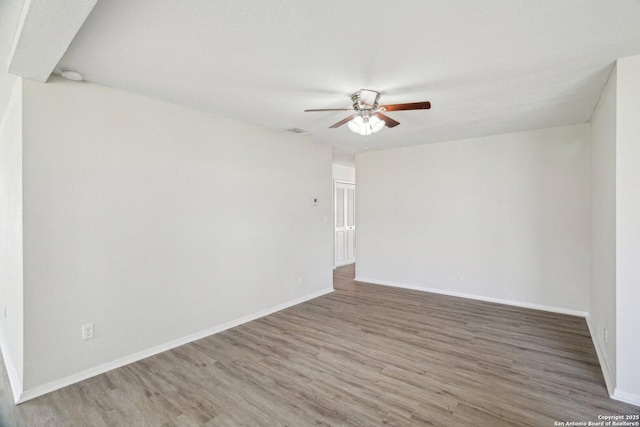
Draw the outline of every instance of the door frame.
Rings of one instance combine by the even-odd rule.
[[[333,252],[333,267],[334,271],[338,266],[336,264],[336,230],[335,232],[336,224],[336,184],[350,184],[356,186],[356,182],[354,181],[343,180],[337,179],[333,179],[332,198],[332,216]],[[354,216],[354,221],[356,225],[356,231],[357,229],[357,223],[355,220],[355,214]],[[355,199],[354,201],[354,211],[355,209]]]

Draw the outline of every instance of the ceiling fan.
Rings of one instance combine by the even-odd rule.
[[[352,108],[348,109],[308,109],[304,112],[340,111],[355,112],[351,115],[329,127],[336,128],[348,123],[349,130],[364,136],[369,135],[380,130],[385,126],[392,128],[400,124],[399,122],[384,114],[384,112],[414,110],[423,110],[430,109],[431,105],[428,101],[422,102],[382,105],[379,104],[380,93],[372,90],[362,89],[351,95],[352,104]]]

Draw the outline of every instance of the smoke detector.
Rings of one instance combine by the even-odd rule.
[[[84,80],[84,78],[82,74],[76,71],[71,70],[63,69],[60,74],[64,78],[68,80],[79,82]]]

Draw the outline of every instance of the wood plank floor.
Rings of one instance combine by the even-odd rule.
[[[640,408],[609,399],[585,321],[581,318],[489,303],[354,282],[353,265],[335,270],[335,292],[218,334],[101,375],[14,407],[5,370],[0,378],[0,426],[270,426],[345,425],[368,426],[382,425],[489,426],[514,425],[553,426],[555,421],[597,421],[597,415],[638,414]]]

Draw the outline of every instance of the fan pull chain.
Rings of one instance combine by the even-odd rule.
[[[364,150],[368,150],[367,137],[365,134],[364,139]]]

